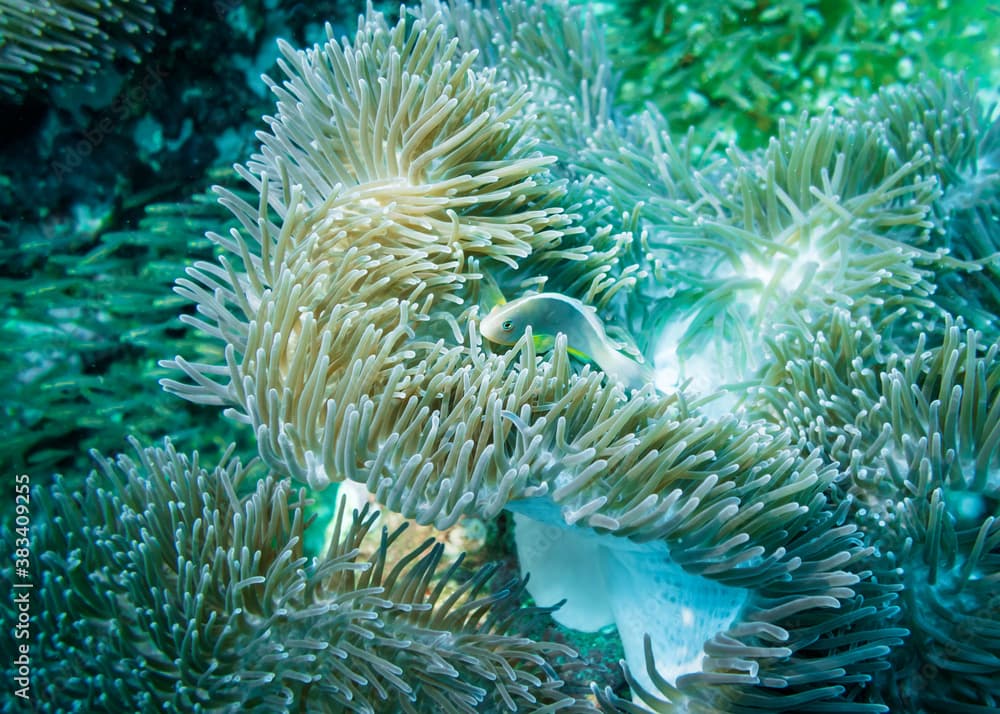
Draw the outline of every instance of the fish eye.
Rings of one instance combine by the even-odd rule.
[[[514,325],[513,321],[509,320],[505,320],[501,326],[502,330],[506,332],[510,332],[514,330]]]

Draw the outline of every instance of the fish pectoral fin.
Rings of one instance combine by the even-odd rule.
[[[552,335],[534,335],[532,336],[534,347],[536,352],[546,352],[552,349],[554,345],[555,339]]]

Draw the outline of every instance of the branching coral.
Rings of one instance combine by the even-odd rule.
[[[149,48],[157,12],[172,5],[172,0],[40,0],[3,0],[0,4],[0,97],[19,102],[29,88],[69,78],[79,78],[96,71],[101,64],[117,57],[122,57],[138,63],[140,52]]]
[[[37,572],[44,574],[35,594],[42,606],[33,614],[38,703],[50,711],[139,711],[167,706],[183,711],[291,710],[373,712],[593,711],[592,707],[565,694],[555,669],[574,655],[562,645],[535,642],[518,634],[539,610],[512,609],[521,587],[517,582],[495,584],[490,566],[455,584],[459,564],[439,569],[442,547],[428,542],[410,554],[390,556],[400,532],[383,531],[380,549],[367,561],[359,558],[357,546],[375,519],[365,509],[349,524],[341,512],[328,553],[309,562],[301,552],[305,533],[304,494],[270,475],[252,484],[240,461],[225,461],[210,471],[197,458],[178,454],[168,443],[165,448],[136,449],[136,458],[101,459],[79,495],[58,484],[50,495],[37,489],[32,499],[47,511],[31,542]],[[9,588],[12,572],[5,567],[2,576]]]

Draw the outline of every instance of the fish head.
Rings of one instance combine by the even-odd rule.
[[[513,345],[521,338],[530,322],[530,310],[521,299],[495,306],[483,319],[480,324],[480,332],[484,338],[496,344],[507,346]]]

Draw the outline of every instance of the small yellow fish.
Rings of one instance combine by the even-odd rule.
[[[539,293],[519,298],[496,306],[482,319],[479,332],[488,340],[499,345],[510,346],[516,343],[530,324],[536,349],[542,351],[551,348],[558,333],[566,334],[568,352],[579,359],[592,362],[612,378],[633,389],[639,389],[653,382],[653,373],[648,367],[631,359],[618,350],[608,336],[594,309],[577,300],[558,293]]]

